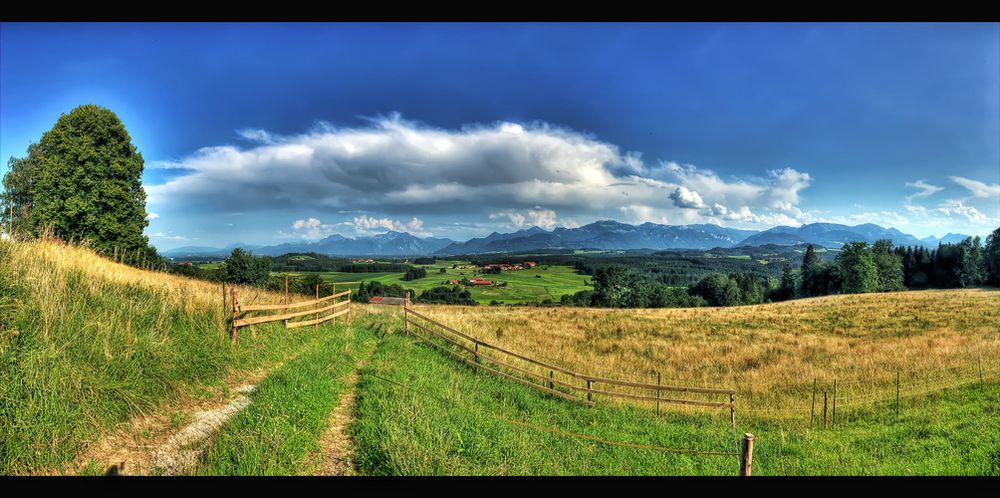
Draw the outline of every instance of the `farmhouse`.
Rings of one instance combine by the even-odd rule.
[[[457,285],[461,284],[461,280],[455,279],[451,280],[448,280],[448,283],[452,285]]]
[[[469,279],[469,284],[472,285],[493,285],[494,282],[492,280],[477,278],[471,278],[473,279]]]
[[[394,305],[403,305],[405,301],[405,298],[395,297],[374,296],[369,299],[368,303],[371,304]]]

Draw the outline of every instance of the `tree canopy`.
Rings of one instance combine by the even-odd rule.
[[[159,259],[142,232],[148,224],[145,208],[146,195],[140,182],[145,162],[133,144],[125,126],[111,110],[94,105],[83,105],[61,115],[51,130],[43,134],[39,142],[29,146],[26,158],[10,158],[10,170],[3,178],[4,192],[1,198],[5,209],[13,208],[16,217],[15,228],[30,235],[37,235],[47,228],[64,240],[88,242],[97,251],[107,255],[127,253],[131,263],[151,262]]]

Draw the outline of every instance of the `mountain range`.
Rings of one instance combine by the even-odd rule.
[[[315,242],[292,242],[269,246],[234,244],[221,248],[187,246],[164,251],[163,255],[174,258],[225,257],[236,247],[248,249],[259,255],[275,256],[292,252],[315,252],[328,255],[351,256],[398,256],[509,253],[559,249],[586,249],[609,250],[650,249],[655,250],[725,248],[747,246],[812,244],[820,247],[837,248],[848,242],[861,241],[872,243],[880,239],[891,239],[895,245],[920,245],[933,248],[940,243],[955,243],[965,239],[966,235],[951,233],[939,239],[933,236],[921,239],[892,228],[884,228],[870,223],[853,226],[830,223],[814,223],[797,227],[777,226],[763,231],[728,228],[710,224],[666,225],[651,223],[632,225],[610,220],[603,220],[575,228],[557,227],[549,232],[537,226],[503,234],[494,232],[487,236],[458,242],[445,238],[419,238],[408,233],[394,231],[366,237],[350,238],[339,235],[333,235]]]

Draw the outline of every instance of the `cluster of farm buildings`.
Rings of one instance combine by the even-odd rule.
[[[487,264],[483,266],[483,271],[487,273],[499,273],[503,271],[512,271],[535,267],[538,263],[529,261],[524,263],[514,264],[501,263],[495,264]]]
[[[472,278],[468,280],[468,284],[474,286],[491,286],[495,284],[493,280],[478,278]],[[456,279],[448,280],[448,283],[452,285],[458,285],[462,283],[462,280]]]

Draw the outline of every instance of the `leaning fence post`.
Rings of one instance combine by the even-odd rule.
[[[754,439],[754,435],[751,433],[745,433],[743,441],[743,447],[740,462],[740,476],[751,476]]]
[[[592,382],[591,379],[587,379],[587,399],[588,401],[592,401],[592,394],[591,390],[592,386]]]
[[[317,283],[315,287],[315,294],[317,302],[314,305],[314,309],[318,309],[319,305],[318,301],[319,297],[319,284]],[[314,314],[314,319],[318,321],[318,312]],[[314,325],[314,330],[318,329],[318,323],[317,323],[315,324]]]

